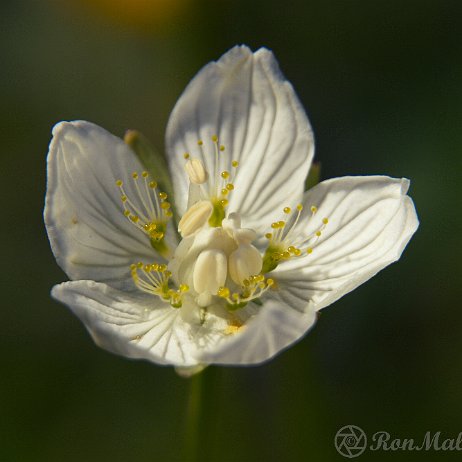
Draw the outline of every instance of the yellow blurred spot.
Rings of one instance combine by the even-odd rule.
[[[74,0],[75,7],[84,7],[90,14],[99,16],[107,22],[111,22],[133,27],[138,30],[152,34],[158,34],[176,24],[176,18],[183,16],[188,13],[192,0]],[[66,2],[55,2],[59,4]]]

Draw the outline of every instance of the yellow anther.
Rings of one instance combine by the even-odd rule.
[[[293,252],[295,256],[300,256],[301,254],[301,250],[297,248],[295,248],[294,252]]]
[[[229,191],[234,190],[234,184],[230,183],[229,182],[226,186],[226,187]]]
[[[317,237],[321,236],[321,230],[320,232],[319,230],[315,233]]]
[[[189,159],[190,155],[190,154],[186,152],[186,153],[183,154],[184,159]]]
[[[142,174],[143,178],[146,178],[148,176],[148,172],[147,171],[143,171]]]
[[[215,135],[214,134],[211,138],[213,142],[217,142],[218,141],[218,137]]]
[[[222,195],[226,196],[229,192],[228,189],[224,188],[221,190]]]
[[[135,269],[137,268],[136,264],[131,264],[130,267],[131,271],[137,270]]]
[[[270,286],[274,285],[274,280],[270,278],[269,277],[266,281],[267,286],[272,287]]]
[[[139,217],[135,215],[131,215],[130,218],[134,223],[137,223],[139,221]]]
[[[328,224],[329,221],[328,218],[325,218],[321,221],[325,224]]]
[[[283,221],[279,221],[278,223],[278,227],[281,228],[283,228],[285,226],[285,222]]]
[[[296,250],[294,246],[289,246],[287,250],[287,251],[291,253],[295,253],[295,249]]]
[[[220,151],[224,151],[225,150],[225,146],[224,145],[220,145],[219,149]]]
[[[302,211],[303,209],[303,205],[302,204],[298,204],[296,208],[297,208],[298,211]]]
[[[285,259],[289,259],[290,257],[290,253],[288,251],[284,251],[282,254],[283,258]]]
[[[129,217],[130,213],[130,211],[128,210],[124,210],[124,216]]]
[[[197,144],[200,146],[204,145],[203,144],[203,141],[202,140],[198,140]]]
[[[143,267],[143,263],[142,262],[138,262],[137,264],[137,268],[141,269]]]
[[[271,225],[271,226],[273,229],[277,229],[278,228],[278,224],[277,222],[273,222]]]
[[[121,180],[117,180],[116,183],[117,186],[120,187],[124,184],[123,183]]]
[[[156,181],[152,181],[149,183],[149,187],[152,189],[155,189],[157,187],[157,183]]]
[[[239,300],[239,294],[237,293],[233,293],[232,295],[232,299],[236,300],[235,301]]]
[[[283,210],[284,213],[286,214],[290,214],[291,212],[291,208],[289,207],[285,207]]]
[[[220,202],[220,204],[224,207],[226,207],[228,205],[229,201],[226,199],[222,199]]]
[[[217,295],[220,297],[224,298],[228,298],[230,295],[230,290],[226,287],[220,287],[218,290]]]
[[[171,272],[167,270],[167,271],[164,272],[165,276],[168,278],[170,278],[172,274]]]
[[[308,253],[306,254],[310,254],[314,251],[313,250],[312,248],[307,248],[306,252]]]
[[[186,284],[180,284],[179,288],[180,292],[185,292],[189,291],[189,286]]]
[[[133,179],[138,179],[138,173],[137,172],[133,172],[132,175]]]
[[[267,239],[271,239],[272,237],[272,233],[266,233],[265,236]]]
[[[122,202],[126,202],[127,200],[127,196],[123,195],[122,197],[121,195],[121,200]]]
[[[222,172],[221,173],[221,177],[225,179],[229,178],[230,175],[228,171],[224,171]]]
[[[160,192],[159,195],[160,199],[165,200],[166,200],[168,196],[167,195],[165,192]]]
[[[158,267],[157,271],[162,273],[162,272],[166,271],[167,267],[165,264],[160,264]]]
[[[317,207],[313,205],[312,207],[311,205],[311,211],[312,213],[316,213],[317,211]]]
[[[235,160],[233,160],[232,163],[232,167],[237,168],[239,166],[239,162]]]
[[[165,212],[165,214],[167,217],[171,217],[173,216],[173,212],[169,210],[170,211]]]
[[[164,210],[168,210],[170,208],[171,204],[168,202],[162,202],[160,205],[160,207]]]

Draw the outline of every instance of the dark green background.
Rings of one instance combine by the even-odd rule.
[[[173,14],[159,8],[132,19],[92,8],[77,1],[2,1],[0,5],[1,230],[2,261],[1,294],[0,461],[180,461],[184,416],[190,383],[176,376],[172,369],[119,358],[96,348],[78,320],[48,295],[53,284],[67,279],[54,262],[41,219],[45,187],[45,159],[52,126],[59,121],[79,118],[95,122],[121,137],[127,128],[137,128],[162,148],[166,120],[181,91],[200,67],[237,43],[273,48],[284,73],[293,83],[313,123],[323,178],[354,174],[385,174],[408,177],[421,225],[400,261],[323,312],[316,326],[301,342],[265,366],[250,368],[210,368],[205,374],[203,434],[200,441],[201,461],[343,461],[332,444],[335,433],[342,425],[357,424],[369,435],[384,429],[396,437],[422,439],[427,429],[454,438],[462,430],[460,200],[462,136],[461,51],[462,3],[458,1],[214,1],[186,2]],[[461,459],[461,453],[404,453],[366,452],[356,461]]]

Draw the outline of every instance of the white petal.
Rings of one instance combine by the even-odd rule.
[[[229,212],[237,211],[242,214],[245,226],[256,229],[260,229],[262,222],[271,223],[280,208],[287,203],[296,202],[301,198],[305,179],[313,154],[313,135],[306,115],[290,83],[284,78],[272,53],[265,48],[253,53],[245,45],[232,49],[218,60],[205,66],[191,82],[178,101],[172,113],[167,127],[166,142],[178,205],[181,212],[186,209],[187,186],[183,155],[184,151],[201,158],[210,174],[215,171],[214,148],[210,138],[217,134],[220,143],[225,145],[226,149],[220,156],[219,172],[228,166],[231,159],[239,161],[240,165],[234,180],[235,189],[230,195]],[[197,140],[203,140],[203,155],[197,145]]]
[[[259,309],[257,313],[244,328],[232,336],[225,337],[216,345],[198,354],[199,361],[206,363],[243,365],[259,364],[270,359],[291,345],[302,337],[314,323],[316,319],[316,314],[313,310],[302,313],[295,311],[285,304],[274,300],[267,300]]]
[[[61,284],[53,288],[52,295],[61,302],[69,306],[85,325],[97,345],[116,354],[132,358],[141,358],[160,364],[170,364],[178,366],[193,366],[199,363],[191,354],[195,348],[193,327],[183,320],[180,309],[175,309],[155,297],[143,296],[137,296],[113,289],[104,284],[87,281],[76,281]]]
[[[321,183],[306,193],[304,200],[304,212],[297,226],[295,234],[300,236],[313,234],[322,224],[322,218],[327,217],[329,222],[316,244],[312,245],[314,251],[309,255],[292,259],[279,265],[273,274],[281,289],[277,293],[280,300],[298,309],[322,309],[375,275],[379,271],[399,258],[405,247],[418,226],[418,218],[412,201],[406,194],[410,182],[405,179],[396,179],[380,176],[346,177],[329,180]],[[314,217],[309,218],[309,209],[311,205],[318,206],[318,211]]]
[[[81,121],[76,122],[62,122],[54,127],[48,158],[48,180],[45,211],[45,222],[53,251],[58,262],[71,279],[89,279],[121,285],[129,276],[129,264],[139,260],[153,261],[154,253],[147,236],[128,221],[124,215],[119,190],[115,183],[119,178],[123,181],[128,197],[137,198],[130,176],[133,171],[141,172],[142,168],[136,157],[122,140],[93,124]]]

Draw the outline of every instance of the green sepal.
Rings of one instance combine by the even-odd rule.
[[[157,182],[159,190],[164,191],[168,196],[168,200],[171,206],[175,223],[178,223],[178,217],[174,201],[174,192],[166,160],[162,154],[155,150],[151,143],[143,134],[136,130],[127,130],[124,137],[124,141],[134,152],[144,167],[155,181]]]
[[[317,185],[320,181],[321,168],[321,164],[318,160],[318,162],[313,162],[311,166],[308,174],[305,181],[305,191],[306,191]]]

